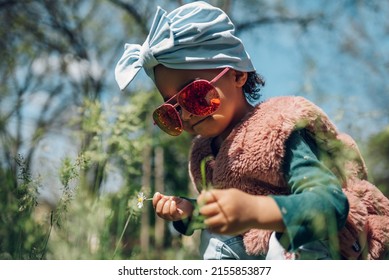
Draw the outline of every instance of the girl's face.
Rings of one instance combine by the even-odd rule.
[[[228,135],[231,130],[246,114],[252,108],[247,102],[243,92],[242,88],[247,79],[247,73],[236,71],[231,69],[217,81],[213,85],[219,93],[221,102],[217,111],[211,115],[207,116],[196,116],[191,114],[182,108],[177,108],[180,113],[181,119],[183,124],[184,130],[191,134],[207,137],[214,137],[225,134]],[[176,94],[187,85],[197,79],[204,79],[210,81],[218,75],[224,69],[196,70],[180,70],[168,68],[162,65],[155,66],[155,82],[157,87],[164,99],[166,101]]]

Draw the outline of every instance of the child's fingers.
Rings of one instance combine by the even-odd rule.
[[[181,219],[183,214],[183,211],[177,207],[177,202],[174,200],[172,200],[170,206],[170,214],[172,219],[175,220]]]
[[[160,197],[155,206],[155,211],[158,215],[162,215],[163,214],[163,210],[165,206],[167,199],[168,201],[167,197],[163,196],[161,197]]]
[[[216,198],[212,191],[202,191],[198,198],[197,197],[197,201],[199,205],[203,205],[211,203],[216,201]]]
[[[200,209],[200,214],[201,214],[208,217],[216,215],[221,212],[218,204],[214,202],[203,205]]]
[[[164,218],[170,220],[176,220],[180,218],[180,216],[179,211],[178,211],[176,202],[174,201],[172,197],[170,197],[170,198],[166,200],[163,206],[162,211],[161,213]]]
[[[176,202],[174,200],[170,200],[170,204],[169,213],[170,215],[174,215],[176,211],[177,207],[176,209]]]
[[[170,217],[171,215],[170,208],[172,200],[171,199],[167,199],[164,204],[162,210],[162,214],[167,217]]]
[[[213,231],[217,230],[218,229],[223,228],[226,226],[227,222],[224,215],[221,213],[218,214],[210,217],[204,220],[204,224],[208,227]]]
[[[162,195],[158,192],[156,192],[153,197],[152,202],[154,208],[156,208],[157,204],[162,197]]]
[[[170,202],[170,206],[169,213],[173,219],[176,219],[178,216],[177,208],[177,204],[176,204],[175,200],[171,200]]]
[[[171,196],[166,196],[159,193],[155,193],[153,197],[153,204],[156,214],[161,218],[172,221],[178,220],[186,217],[190,215],[193,210],[193,205],[188,201],[177,197]],[[180,208],[183,207],[183,209]]]

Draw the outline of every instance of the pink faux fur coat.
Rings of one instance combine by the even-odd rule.
[[[322,151],[326,151],[325,162],[342,182],[343,189],[349,201],[350,209],[346,225],[339,235],[340,253],[347,259],[380,259],[387,252],[389,244],[389,200],[373,185],[366,181],[367,174],[364,162],[355,143],[349,136],[339,133],[326,115],[321,109],[302,97],[278,97],[269,100],[261,104],[248,114],[242,122],[238,124],[223,143],[216,158],[207,161],[206,173],[207,181],[215,188],[224,189],[234,187],[254,195],[287,194],[291,193],[282,173],[282,164],[285,151],[285,142],[294,130],[306,129],[316,142]],[[197,137],[193,143],[189,166],[191,178],[196,187],[200,191],[202,179],[200,169],[200,164],[203,159],[212,155],[211,146],[212,139]],[[244,243],[248,254],[266,254],[271,232],[266,230],[252,229],[244,234]],[[355,243],[360,245],[359,250],[355,250]]]

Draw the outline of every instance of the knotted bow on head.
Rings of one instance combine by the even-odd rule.
[[[116,81],[122,91],[133,79],[142,67],[146,73],[154,82],[154,67],[159,64],[175,69],[208,69],[229,67],[241,71],[249,72],[256,71],[240,39],[234,36],[235,28],[232,22],[223,11],[204,2],[198,1],[180,7],[168,14],[162,8],[158,7],[149,33],[143,45],[133,44],[126,44],[124,52],[117,65],[115,71]]]

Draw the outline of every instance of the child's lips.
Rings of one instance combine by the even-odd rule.
[[[209,116],[206,117],[196,122],[192,125],[192,129],[193,128],[198,125],[200,124],[207,119],[208,119]]]

